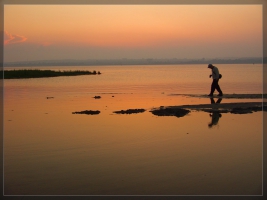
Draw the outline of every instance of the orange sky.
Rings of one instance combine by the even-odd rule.
[[[144,57],[163,58],[174,57],[181,58],[208,57],[261,56],[262,48],[262,5],[256,5],[4,5],[4,13],[5,47],[4,51],[5,61],[49,59],[55,59],[72,58],[76,59],[101,58],[140,58]]]

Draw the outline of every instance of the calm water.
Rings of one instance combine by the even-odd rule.
[[[210,128],[211,117],[207,112],[192,112],[183,118],[169,117],[158,117],[149,112],[152,107],[175,105],[209,103],[209,99],[191,98],[169,94],[208,94],[211,82],[209,78],[210,71],[206,65],[172,65],[170,66],[113,66],[75,67],[77,69],[93,70],[100,71],[102,75],[90,76],[63,77],[16,80],[4,80],[4,195],[11,195],[261,195],[262,189],[262,115],[267,113],[258,112],[251,114],[239,115],[223,113],[217,124]],[[224,93],[262,93],[262,70],[261,65],[217,65],[223,75],[220,84]],[[117,115],[112,112],[130,108],[143,108],[148,111],[140,114],[126,115]],[[84,110],[101,110],[99,115],[76,115],[71,112]],[[46,69],[70,70],[75,68],[73,67],[42,67]],[[232,99],[223,99],[222,102],[239,102],[248,100]],[[100,95],[102,99],[93,99],[94,95]]]
[[[75,69],[82,70],[100,71],[103,75],[97,76],[58,77],[52,78],[20,80],[9,80],[5,81],[7,86],[20,87],[26,87],[35,90],[37,86],[40,90],[44,90],[56,92],[73,92],[110,93],[142,93],[163,92],[168,94],[172,93],[187,94],[204,94],[209,93],[211,80],[209,76],[211,70],[207,68],[207,65],[160,65],[148,66],[99,66],[77,67],[73,66],[69,67],[33,67],[31,68],[61,70],[71,70]],[[258,64],[239,64],[237,65],[217,65],[223,77],[220,81],[221,89],[226,93],[262,93],[262,65]]]

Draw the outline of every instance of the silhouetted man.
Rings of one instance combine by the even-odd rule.
[[[212,81],[210,94],[207,96],[213,96],[213,94],[215,90],[215,89],[219,92],[218,96],[223,96],[223,94],[218,83],[219,81],[219,72],[218,68],[214,66],[211,64],[209,64],[208,67],[209,68],[212,70],[212,74],[209,76],[212,77],[213,81]]]

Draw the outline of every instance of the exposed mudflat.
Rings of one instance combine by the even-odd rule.
[[[142,113],[146,111],[145,109],[129,109],[125,110],[115,111],[112,113],[121,114],[131,114]]]
[[[185,108],[180,108],[172,107],[174,108],[166,107],[168,108],[163,108],[157,109],[150,111],[152,114],[159,116],[175,116],[179,118],[179,117],[183,117],[189,113],[190,113],[190,110],[184,109]]]
[[[180,105],[174,106],[162,106],[154,108],[149,111],[154,115],[161,116],[169,116],[184,117],[193,110],[198,111],[202,111],[212,113],[222,113],[243,114],[247,114],[259,111],[267,111],[267,100],[265,103],[263,99],[267,98],[267,94],[224,94],[223,97],[219,97],[215,103],[213,98],[206,95],[192,94],[170,94],[173,95],[178,95],[187,96],[191,98],[193,97],[200,98],[211,98],[211,104]],[[262,99],[262,102],[245,102],[221,103],[222,98],[235,99],[249,99],[258,99],[256,100]],[[113,113],[118,114],[133,114],[142,113],[147,110],[143,108],[138,109],[129,109],[125,110],[113,111]],[[95,115],[100,114],[100,111],[96,110],[86,110],[82,111],[73,112],[73,114],[78,114]],[[100,96],[96,96],[93,98],[100,98]]]
[[[240,114],[246,114],[255,112],[260,111],[267,111],[267,102],[243,102],[239,103],[225,103],[217,104],[219,103],[209,104],[188,105],[174,106],[169,106],[157,108],[152,110],[152,114],[159,113],[162,111],[169,112],[169,115],[172,115],[173,111],[174,112],[186,113],[184,112],[189,109],[190,110],[203,111],[212,113],[213,112],[225,113]],[[166,113],[165,116],[167,115]]]
[[[85,111],[80,111],[72,112],[72,114],[82,114],[91,115],[95,115],[100,114],[100,111],[96,110],[95,111],[93,110],[83,110]]]
[[[173,106],[162,106],[158,108],[154,108],[151,112],[155,115],[162,116],[184,116],[189,113],[188,110],[192,110],[208,112],[213,113],[215,112],[220,113],[245,114],[251,113],[259,111],[267,111],[267,102],[263,102],[265,101],[263,100],[267,98],[267,94],[224,94],[221,98],[216,95],[215,96],[211,97],[207,95],[199,94],[171,94],[171,96],[173,96],[178,95],[193,98],[191,97],[200,98],[210,98],[212,103],[210,104],[185,105]],[[228,99],[261,99],[264,101],[260,102],[246,102],[224,103],[220,103],[223,98]],[[218,98],[216,102],[216,104],[213,98]]]
[[[267,94],[224,94],[224,95],[219,97],[215,94],[212,96],[214,97],[230,99],[265,99],[267,98]],[[211,97],[205,94],[206,95],[200,94],[169,94],[172,96],[178,95],[183,96],[193,97],[202,98],[211,98]]]

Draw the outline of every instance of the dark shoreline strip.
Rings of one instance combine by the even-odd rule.
[[[67,71],[60,71],[48,70],[30,69],[23,69],[21,70],[1,70],[0,73],[0,79],[17,79],[36,78],[45,78],[49,77],[68,76],[89,75],[99,75],[102,74],[98,71],[99,72],[93,71],[94,72],[84,70],[84,71],[79,70]]]

